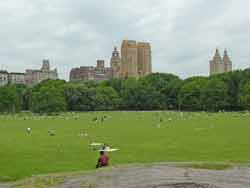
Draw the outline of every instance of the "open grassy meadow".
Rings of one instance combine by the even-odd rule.
[[[177,161],[197,161],[235,163],[250,163],[250,113],[198,113],[162,112],[92,112],[90,113],[69,113],[58,116],[34,116],[30,114],[21,114],[13,116],[7,115],[0,116],[0,181],[11,181],[39,174],[44,174],[58,172],[68,172],[94,169],[99,152],[93,150],[89,145],[94,142],[108,143],[114,148],[119,148],[120,151],[109,153],[111,160],[111,165],[115,165],[137,163],[144,163]],[[47,131],[54,130],[55,135],[51,136]],[[31,128],[31,133],[27,133],[27,128]]]

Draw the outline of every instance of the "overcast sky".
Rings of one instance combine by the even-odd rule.
[[[89,65],[95,65],[97,59],[104,59],[109,67],[110,56],[114,46],[120,47],[123,39],[130,39],[150,42],[152,47],[153,72],[164,72],[176,74],[183,78],[198,75],[209,75],[208,62],[212,57],[217,46],[223,54],[224,47],[228,50],[234,64],[234,69],[242,69],[250,66],[250,0],[244,0],[123,0],[8,0],[0,0],[0,69],[7,69],[11,71],[19,71],[23,72],[28,68],[36,69],[40,68],[42,59],[47,57],[51,62],[51,66],[58,69],[60,78],[68,79],[70,68]]]

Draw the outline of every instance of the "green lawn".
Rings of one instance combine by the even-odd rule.
[[[121,150],[110,154],[112,165],[176,161],[192,161],[250,163],[250,115],[246,113],[189,113],[165,112],[94,112],[92,113],[66,114],[56,117],[33,117],[26,114],[21,114],[17,116],[0,116],[0,181],[8,181],[20,179],[34,175],[58,172],[63,172],[89,170],[94,168],[98,156],[98,152],[93,150],[88,146],[92,142],[105,142]],[[98,123],[91,121],[95,117],[100,117],[104,115],[110,117],[102,123]],[[50,136],[47,134],[49,129],[56,129],[56,136]],[[82,132],[87,132],[89,136],[88,138],[78,136]],[[26,134],[26,128],[32,128],[32,134]],[[160,117],[164,120],[158,127]]]

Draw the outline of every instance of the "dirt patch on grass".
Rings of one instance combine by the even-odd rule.
[[[215,188],[217,187],[206,184],[203,184],[189,183],[172,183],[174,184],[169,184],[156,186],[153,188]]]
[[[171,167],[170,166],[156,165],[157,166],[145,167],[120,167],[106,170],[106,169],[98,171],[94,174],[88,175],[68,177],[65,180],[64,184],[59,185],[58,188],[250,188],[250,169],[245,167],[238,168],[233,168],[225,170],[207,170],[187,168]]]
[[[175,167],[167,165],[156,165],[152,166],[123,167],[116,167],[98,170],[90,173],[74,174],[62,175],[63,179],[57,176],[52,178],[47,177],[44,184],[41,177],[35,177],[29,180],[23,181],[28,188],[37,188],[38,185],[46,185],[46,188],[117,188],[250,188],[250,168],[246,167],[235,167],[227,169],[214,170],[196,169],[189,167]],[[23,186],[20,183],[13,186],[12,184],[11,188],[18,188]],[[35,182],[33,185],[29,182]]]
[[[0,188],[6,188],[10,187],[10,185],[5,183],[0,183]]]

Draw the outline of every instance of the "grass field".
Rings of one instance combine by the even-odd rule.
[[[94,112],[92,113],[70,113],[57,116],[34,116],[25,114],[21,114],[14,116],[0,116],[0,181],[11,181],[39,174],[44,174],[58,172],[65,172],[87,170],[94,169],[96,161],[98,156],[98,152],[91,149],[89,145],[92,142],[104,142],[121,150],[110,154],[112,165],[176,161],[197,161],[235,163],[250,163],[250,113],[189,113],[167,112]],[[103,123],[91,121],[96,117],[100,118],[104,115],[108,117]],[[51,136],[47,133],[49,129],[55,129],[56,136]],[[28,134],[25,130],[29,127],[32,128],[32,133]],[[79,133],[87,133],[89,137],[80,136]],[[164,120],[160,123],[160,119]]]

